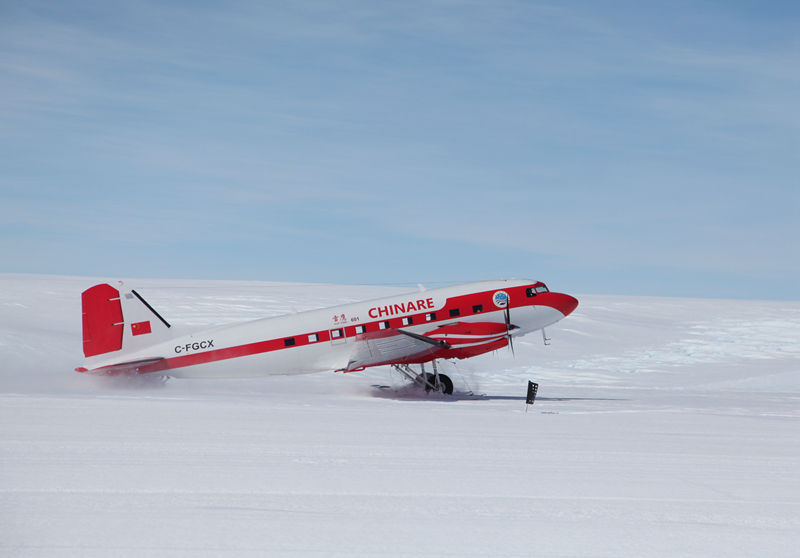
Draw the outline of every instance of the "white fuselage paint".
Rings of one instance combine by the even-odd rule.
[[[242,347],[271,340],[293,337],[303,340],[315,332],[328,331],[365,324],[374,324],[388,316],[384,312],[376,321],[377,309],[420,300],[426,301],[424,309],[408,312],[387,317],[395,319],[408,315],[441,311],[453,297],[530,285],[531,281],[511,280],[495,281],[485,281],[410,293],[382,299],[355,303],[218,327],[175,337],[125,355],[124,362],[198,355],[211,351],[230,350],[233,354],[243,351]],[[351,335],[293,346],[172,368],[164,372],[170,376],[192,378],[248,377],[310,373],[344,369],[359,349],[358,344],[365,342]],[[516,337],[544,328],[564,318],[564,314],[549,306],[528,305],[511,308],[513,324],[519,327],[511,333]],[[487,322],[504,323],[506,310],[492,307],[483,312],[452,318],[439,315],[435,322],[416,322],[401,329],[414,333],[422,334],[433,328],[457,322]],[[121,363],[119,355],[106,354],[87,359],[88,371]]]

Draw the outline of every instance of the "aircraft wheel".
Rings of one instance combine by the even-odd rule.
[[[454,387],[452,381],[447,375],[439,374],[439,378],[441,386],[442,392],[445,394],[452,395]]]
[[[448,376],[443,374],[439,374],[439,380],[440,384],[439,388],[441,392],[448,395],[453,393],[453,382]],[[433,385],[435,381],[435,377],[434,374],[429,373],[425,374],[427,382]],[[430,391],[432,389],[426,385],[426,391]]]

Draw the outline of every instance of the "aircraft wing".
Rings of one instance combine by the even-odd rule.
[[[374,365],[425,362],[434,358],[463,358],[497,349],[506,345],[509,331],[504,323],[490,322],[475,322],[469,323],[458,322],[441,326],[424,333],[415,333],[403,329],[389,330],[357,339],[356,347],[344,371],[351,371]]]
[[[359,370],[366,366],[414,361],[434,354],[442,348],[438,341],[426,338],[422,335],[409,333],[402,330],[389,330],[388,334],[370,336],[368,335],[356,342],[354,353],[347,365],[343,370],[348,371]]]

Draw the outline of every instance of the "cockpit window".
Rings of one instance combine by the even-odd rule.
[[[543,283],[539,283],[526,289],[526,296],[531,297],[537,296],[537,294],[546,293],[550,291]]]

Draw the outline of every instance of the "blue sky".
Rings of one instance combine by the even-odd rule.
[[[504,277],[531,277],[566,292],[748,298],[798,299],[800,257],[800,9],[793,3],[733,2],[408,2],[50,2],[0,3],[0,271],[102,276],[246,279],[355,283],[428,283]]]

